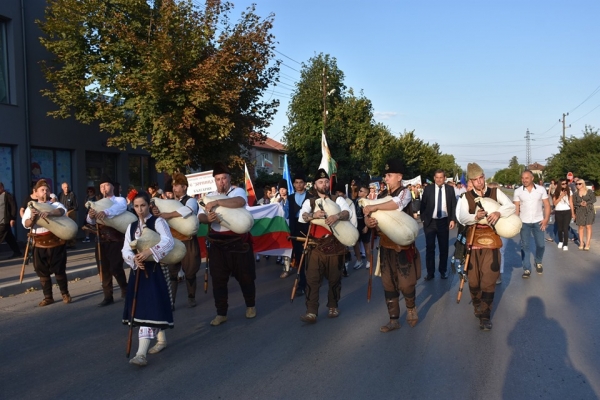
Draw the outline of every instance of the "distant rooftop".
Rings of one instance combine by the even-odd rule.
[[[285,145],[268,137],[264,143],[256,143],[255,142],[254,147],[268,150],[276,151],[285,152]]]

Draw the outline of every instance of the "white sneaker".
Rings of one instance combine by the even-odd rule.
[[[561,249],[564,251],[568,251],[568,246],[565,246]]]
[[[564,248],[563,247],[563,243],[561,242],[559,243],[558,244],[558,249]]]
[[[360,269],[363,265],[362,260],[359,260],[357,259],[354,266],[353,267],[354,270],[356,270]]]
[[[370,261],[367,261],[365,267],[368,271],[370,268]]]

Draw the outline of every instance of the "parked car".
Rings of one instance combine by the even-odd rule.
[[[588,180],[584,180],[586,188],[591,190],[594,191],[595,191],[595,188],[592,182]]]

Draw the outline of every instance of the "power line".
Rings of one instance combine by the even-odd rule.
[[[299,73],[301,72],[296,69],[288,65],[283,62],[281,64],[284,66],[288,67],[288,68],[297,72]]]
[[[598,86],[586,99],[573,109],[570,111],[568,112],[570,113],[577,109],[578,108],[592,97],[600,91],[600,86]]]
[[[277,53],[278,53],[283,56],[294,62],[295,62],[300,65],[301,65],[303,64],[299,62],[286,55],[279,51],[275,49],[273,50]]]
[[[574,121],[573,122],[573,123],[577,122],[582,119],[586,116],[593,112],[595,110],[599,108],[600,107],[600,103],[599,105],[593,108],[592,110],[585,114],[581,117],[578,119]]]
[[[292,80],[296,81],[296,78],[293,77],[282,72],[279,73],[279,74],[288,78]]]

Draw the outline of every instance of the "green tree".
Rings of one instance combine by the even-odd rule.
[[[321,160],[321,139],[323,128],[323,76],[325,72],[327,79],[327,95],[325,99],[329,113],[329,120],[336,108],[343,100],[346,88],[343,83],[344,73],[338,68],[336,59],[321,53],[302,65],[300,81],[298,81],[287,111],[288,125],[284,129],[284,139],[288,153],[291,171],[303,170],[310,175],[316,170]],[[338,163],[340,162],[337,148],[336,134],[328,129],[327,134],[328,145],[332,151],[332,156]],[[346,167],[340,164],[342,170]]]
[[[492,178],[495,181],[504,185],[511,185],[519,183],[521,180],[521,174],[525,169],[525,165],[519,164],[517,156],[513,156],[509,161],[507,168],[497,171]]]
[[[583,137],[577,138],[572,136],[561,141],[559,148],[559,153],[548,158],[548,163],[545,172],[548,177],[557,179],[561,178],[565,178],[568,172],[572,172],[576,176],[593,181],[597,187],[600,180],[600,140],[599,131],[590,126],[586,125],[583,132]]]
[[[271,33],[274,17],[258,18],[254,6],[247,9],[235,24],[229,19],[233,5],[215,0],[207,0],[202,10],[189,1],[163,0],[49,0],[44,22],[37,21],[45,35],[39,40],[55,58],[43,64],[45,75],[52,88],[42,92],[59,107],[49,115],[60,118],[74,117],[84,124],[98,123],[101,130],[110,133],[108,145],[124,149],[128,146],[145,148],[156,161],[157,170],[171,172],[185,165],[194,168],[220,160],[234,160],[255,142],[265,139],[265,130],[270,123],[279,101],[260,100],[268,86],[277,81],[279,62],[274,60],[274,37]]]

